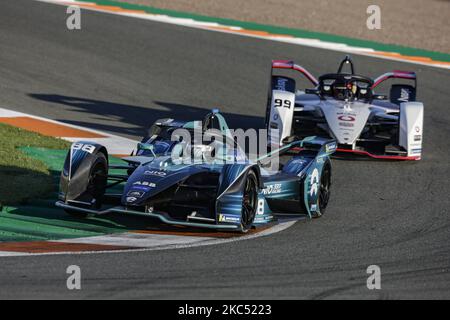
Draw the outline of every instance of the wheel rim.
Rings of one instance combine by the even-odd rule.
[[[319,207],[321,212],[326,208],[330,197],[330,172],[329,168],[326,168],[323,173],[322,176],[320,184],[319,203]]]
[[[93,169],[90,176],[88,185],[87,190],[90,195],[96,200],[96,205],[100,205],[100,201],[103,195],[106,183],[106,179],[105,177],[106,173],[104,168],[102,164],[98,163]]]
[[[243,198],[242,224],[244,230],[248,230],[251,226],[253,222],[256,213],[257,195],[256,186],[256,182],[253,177],[249,177],[246,182]]]

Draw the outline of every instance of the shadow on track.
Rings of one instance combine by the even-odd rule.
[[[0,242],[8,240],[10,235],[3,236],[5,232],[20,234],[22,236],[28,234],[45,236],[45,226],[56,226],[73,229],[84,230],[89,230],[93,232],[103,232],[110,229],[131,229],[142,228],[142,223],[135,219],[131,219],[127,217],[107,217],[107,219],[81,219],[70,216],[62,210],[55,207],[54,203],[57,199],[57,195],[60,171],[50,170],[48,175],[38,171],[11,166],[0,166],[0,176],[10,183],[2,183],[0,186],[0,214]]]
[[[158,101],[153,101],[153,104],[158,106],[158,109],[147,107],[116,103],[112,102],[90,99],[53,94],[41,94],[33,93],[28,95],[35,99],[59,105],[63,105],[73,107],[73,111],[91,114],[91,119],[100,121],[94,122],[88,122],[73,120],[60,120],[74,125],[89,127],[98,130],[116,133],[125,133],[138,136],[144,136],[146,131],[156,120],[164,118],[174,118],[178,120],[202,120],[205,116],[214,106],[210,108],[205,108],[170,102]],[[262,117],[244,115],[224,112],[223,114],[231,128],[240,128],[244,129],[255,128],[261,128],[264,122]],[[125,128],[116,124],[121,122],[133,125],[138,128]]]
[[[0,211],[2,205],[20,204],[24,204],[36,197],[42,196],[52,191],[52,176],[43,172],[27,168],[16,166],[12,164],[10,165],[0,165]]]

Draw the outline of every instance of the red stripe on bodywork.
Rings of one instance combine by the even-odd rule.
[[[73,252],[101,251],[128,250],[137,248],[125,246],[92,244],[76,243],[55,242],[49,241],[34,241],[32,242],[12,242],[0,243],[0,251],[12,252],[21,253],[50,253]]]
[[[318,84],[318,80],[310,73],[307,70],[300,66],[295,64],[294,63],[293,61],[285,60],[273,60],[272,63],[272,68],[275,69],[291,69],[299,72],[306,76],[316,87]]]
[[[380,76],[376,79],[375,80],[373,85],[372,86],[372,90],[376,87],[381,83],[388,79],[395,78],[400,79],[404,79],[415,80],[416,76],[415,72],[414,72],[395,70],[396,71],[386,73]]]
[[[398,156],[378,155],[372,154],[366,151],[359,150],[339,149],[339,148],[335,151],[339,152],[350,153],[360,155],[368,156],[375,159],[394,160],[419,160],[422,158],[419,156]]]

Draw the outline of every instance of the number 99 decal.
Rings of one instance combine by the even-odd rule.
[[[274,102],[274,106],[277,107],[284,107],[290,109],[291,105],[291,101],[287,99],[286,100],[280,99],[275,99]]]

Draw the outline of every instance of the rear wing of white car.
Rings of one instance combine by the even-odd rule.
[[[405,71],[395,70],[391,72],[388,72],[378,77],[374,80],[374,84],[372,85],[372,89],[376,88],[379,85],[383,82],[389,79],[400,79],[413,80],[414,82],[414,86],[416,89],[417,85],[417,79],[416,74],[415,72]]]
[[[314,86],[317,86],[319,82],[318,81],[313,75],[304,68],[301,66],[294,63],[294,61],[286,60],[273,60],[272,63],[271,75],[273,75],[273,70],[276,69],[291,69],[299,72],[305,76]]]

